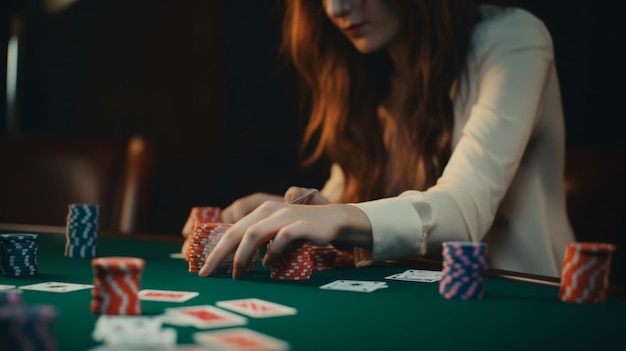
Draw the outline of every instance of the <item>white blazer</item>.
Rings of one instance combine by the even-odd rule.
[[[488,265],[494,268],[559,277],[566,244],[575,240],[566,212],[564,181],[565,132],[559,85],[555,67],[552,42],[549,32],[540,20],[523,9],[501,9],[486,5],[480,9],[485,19],[476,26],[473,35],[473,47],[468,63],[468,75],[457,86],[459,90],[454,96],[453,153],[437,183],[426,191],[406,191],[396,197],[354,204],[364,211],[372,226],[373,241],[372,258],[376,261],[413,257],[441,253],[441,242],[450,240],[481,241],[488,243]],[[330,177],[321,192],[332,201],[338,201],[343,190],[343,173],[338,165],[333,165]]]

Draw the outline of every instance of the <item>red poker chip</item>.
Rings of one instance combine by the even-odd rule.
[[[306,280],[310,279],[310,275],[306,276],[271,276],[272,279],[287,280]]]
[[[608,243],[584,242],[576,242],[572,243],[568,243],[566,248],[570,248],[576,251],[583,253],[590,253],[594,254],[599,253],[597,254],[604,253],[612,253],[616,251],[616,245]]]
[[[198,252],[188,252],[190,253],[186,254],[186,257],[191,258],[205,258],[209,255],[201,251],[196,251]]]
[[[127,257],[101,257],[92,259],[92,266],[97,270],[111,271],[120,270],[129,270],[133,271],[138,270],[142,270],[145,265],[145,260],[141,258]]]

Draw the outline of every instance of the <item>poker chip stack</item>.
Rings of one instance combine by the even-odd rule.
[[[338,254],[338,250],[330,244],[318,246],[319,245],[312,245],[311,250],[311,259],[313,263],[313,271],[323,271],[332,269],[335,265]]]
[[[206,259],[215,247],[221,237],[232,224],[214,223],[197,223],[190,235],[190,243],[185,254],[189,265],[189,272],[197,273],[202,267]],[[232,272],[232,265],[234,254],[227,256],[218,269],[222,272],[228,271],[230,269]]]
[[[616,248],[615,244],[584,242],[570,243],[566,245],[566,250],[563,262],[559,297],[561,301],[573,303],[597,303],[604,302],[606,298],[606,294],[609,284],[610,267],[612,259],[612,255]]]
[[[38,270],[37,255],[37,241],[38,235],[34,234],[0,234],[0,274],[11,277],[23,277],[36,275]]]
[[[481,242],[466,242],[452,241],[442,243],[443,266],[439,288],[440,295],[447,299],[481,299],[484,295],[484,273],[487,267],[486,261],[487,245]]]
[[[197,273],[202,267],[206,259],[217,245],[226,231],[233,224],[219,223],[197,223],[190,235],[190,242],[185,254],[189,265],[189,272]],[[227,256],[213,272],[215,274],[232,273],[234,257],[234,252]],[[249,265],[247,270],[251,271],[255,262],[258,257],[258,250]]]
[[[337,249],[337,253],[334,264],[334,267],[339,267],[350,266],[354,267],[355,262],[354,261],[354,251],[338,250]]]
[[[106,315],[140,315],[142,310],[138,293],[140,290],[140,280],[145,264],[145,260],[140,258],[128,257],[102,257],[92,259],[92,266],[94,274],[94,286],[92,292],[91,312],[95,314]]]
[[[311,252],[311,257],[313,264],[313,271],[323,271],[345,266],[354,266],[354,253],[351,251],[337,250],[331,243],[326,245],[312,245]]]
[[[221,222],[221,208],[217,207],[206,206],[204,207],[192,207],[191,212],[192,217],[194,218],[196,223],[217,223]]]
[[[69,204],[68,209],[66,233],[65,257],[91,258],[96,257],[96,248],[98,231],[99,213],[99,205],[95,204]]]
[[[270,276],[272,279],[287,280],[309,280],[314,268],[313,261],[311,257],[312,245],[310,242],[301,242],[295,241],[290,244],[283,256],[272,262],[270,269]],[[271,242],[269,242],[268,249],[271,244]]]
[[[57,317],[57,310],[51,305],[41,304],[43,305],[16,305],[0,307],[0,345],[3,350],[27,350],[50,351],[57,351],[58,347],[54,331],[54,323]]]
[[[20,306],[24,304],[23,293],[22,295],[22,290],[16,289],[10,289],[8,290],[4,290],[0,291],[0,308],[8,306]]]

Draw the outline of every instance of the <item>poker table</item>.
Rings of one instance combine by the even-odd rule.
[[[202,278],[188,271],[186,260],[170,258],[170,254],[179,251],[182,240],[176,236],[103,234],[98,237],[97,256],[128,256],[145,258],[146,263],[141,279],[141,288],[200,292],[198,296],[182,303],[142,301],[143,314],[148,316],[162,314],[165,308],[198,305],[215,305],[217,301],[244,298],[258,298],[297,308],[296,315],[265,318],[248,318],[245,327],[288,342],[291,350],[512,350],[547,349],[555,350],[626,349],[626,298],[621,291],[612,291],[605,302],[594,304],[572,304],[558,300],[558,282],[554,279],[490,270],[485,283],[485,297],[479,300],[448,300],[439,295],[438,284],[385,280],[387,276],[412,268],[422,268],[407,264],[373,266],[362,268],[341,268],[313,273],[308,281],[284,281],[270,279],[269,270],[258,265],[241,280],[233,280],[226,276]],[[17,228],[0,226],[1,233],[25,232],[38,234],[38,275],[31,277],[13,278],[0,276],[0,283],[19,286],[48,281],[91,284],[94,277],[90,259],[64,257],[65,236],[62,228],[52,227]],[[91,336],[98,316],[90,313],[91,289],[57,293],[23,290],[23,297],[27,304],[53,304],[59,312],[55,325],[55,333],[60,351],[88,350],[99,345]],[[340,279],[386,281],[388,287],[367,293],[319,289],[321,285]],[[178,344],[193,344],[192,334],[204,330],[193,327],[176,327]]]

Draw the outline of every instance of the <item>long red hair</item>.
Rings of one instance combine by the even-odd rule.
[[[385,51],[367,55],[361,54],[327,17],[320,0],[288,0],[284,19],[282,50],[288,55],[308,87],[311,110],[304,136],[304,146],[316,143],[303,163],[311,164],[325,155],[333,162],[339,164],[344,172],[345,184],[342,202],[357,202],[397,195],[397,189],[415,188],[418,175],[418,166],[422,166],[424,179],[418,181],[423,190],[435,184],[451,154],[451,138],[454,114],[450,95],[454,84],[464,75],[466,58],[470,50],[472,29],[480,20],[478,4],[487,2],[498,3],[502,1],[456,0],[388,0],[387,5],[398,17],[402,26],[401,38],[409,49],[413,77],[410,92],[403,105],[407,117],[398,132],[404,134],[397,139],[403,141],[396,168],[391,178],[387,178],[388,155],[383,140],[383,132],[377,113],[377,108],[385,98],[390,85],[390,77],[393,67]]]

